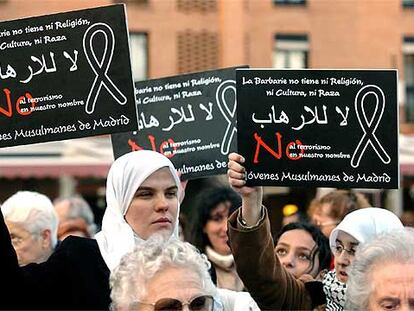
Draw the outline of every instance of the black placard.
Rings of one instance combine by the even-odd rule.
[[[139,130],[134,132],[115,134],[111,136],[115,158],[134,150],[149,149],[162,153],[169,157],[185,179],[223,174],[227,171],[227,157],[228,153],[237,149],[235,132],[236,106],[236,93],[235,68],[227,68],[227,69],[215,70],[151,80],[136,83],[136,97],[137,101]]]
[[[110,6],[3,22],[0,25],[0,147],[67,139],[132,130],[137,127],[136,110],[128,44],[128,36],[124,5]]]
[[[248,185],[301,186],[315,186],[345,188],[399,188],[398,136],[397,70],[265,70],[243,69],[237,71],[237,96],[238,106],[237,115],[239,152],[246,157],[246,177]]]

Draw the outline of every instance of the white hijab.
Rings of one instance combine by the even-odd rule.
[[[394,229],[399,229],[403,228],[403,225],[397,216],[393,213],[385,209],[381,208],[369,207],[371,208],[365,208],[359,209],[348,214],[334,230],[330,233],[330,243],[331,249],[335,248],[338,232],[341,231],[348,233],[361,243],[367,242],[373,239],[378,234],[390,231]]]
[[[108,174],[106,186],[106,199],[107,205],[102,222],[102,230],[95,236],[102,256],[109,269],[112,271],[119,263],[122,256],[129,252],[133,251],[134,246],[145,241],[137,235],[125,220],[124,217],[133,198],[137,190],[147,177],[159,169],[165,167],[169,168],[178,188],[178,197],[181,197],[181,191],[180,181],[172,162],[165,156],[153,151],[143,150],[128,153],[115,160],[110,169]],[[172,236],[178,238],[178,227],[179,203],[178,203],[175,227]]]

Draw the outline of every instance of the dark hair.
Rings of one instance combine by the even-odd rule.
[[[325,269],[329,269],[331,260],[331,252],[328,239],[321,231],[317,226],[307,223],[290,223],[282,227],[277,236],[274,240],[276,244],[279,239],[285,232],[297,229],[307,231],[312,237],[312,238],[318,247],[319,271]]]
[[[234,212],[237,208],[241,206],[241,199],[237,192],[226,186],[219,186],[217,187],[209,188],[203,191],[197,198],[193,211],[194,215],[192,218],[192,224],[190,242],[201,251],[204,252],[207,245],[212,246],[207,235],[203,230],[210,217],[211,211],[216,208],[218,204],[225,202],[230,202],[229,215]]]

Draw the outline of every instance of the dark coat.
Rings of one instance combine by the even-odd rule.
[[[309,275],[306,282],[297,279],[283,267],[274,251],[274,246],[271,234],[270,225],[266,209],[264,209],[266,214],[264,219],[258,226],[251,229],[241,229],[238,225],[237,219],[239,211],[235,211],[229,218],[229,233],[231,249],[236,263],[237,271],[245,286],[261,310],[311,310],[316,306],[326,303],[321,282],[312,280]]]
[[[0,294],[0,309],[14,309],[25,310],[29,309],[80,310],[104,310],[109,308],[110,298],[109,278],[110,272],[101,255],[96,240],[70,236],[61,243],[47,261],[41,264],[31,264],[19,268],[16,254],[10,240],[10,236],[4,221],[2,213],[0,211],[0,263],[2,287]]]

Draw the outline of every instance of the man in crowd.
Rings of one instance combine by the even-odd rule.
[[[19,191],[6,200],[1,207],[2,212],[11,237],[12,244],[16,251],[19,265],[22,266],[32,263],[40,263],[46,261],[52,253],[57,244],[57,237],[58,219],[52,203],[49,198],[42,194],[36,192],[24,191]]]

